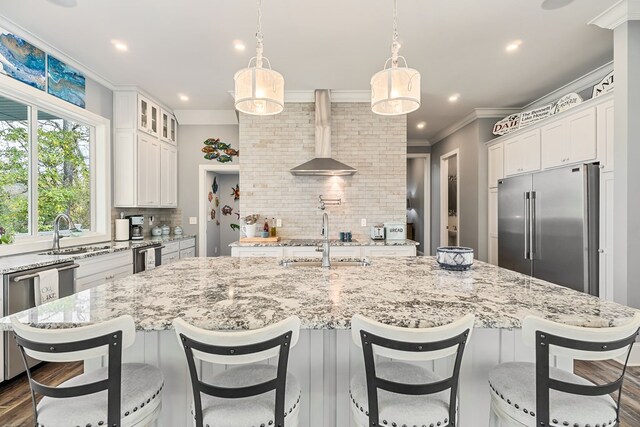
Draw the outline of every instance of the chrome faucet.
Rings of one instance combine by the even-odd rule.
[[[60,240],[62,237],[59,232],[59,225],[60,219],[65,219],[67,222],[68,228],[70,231],[72,226],[73,222],[69,215],[65,213],[60,213],[62,214],[57,215],[54,221],[53,246],[53,250],[58,251],[60,250]]]
[[[322,261],[322,268],[330,268],[331,264],[330,263],[330,251],[329,228],[329,223],[328,214],[325,212],[323,215],[322,232],[323,238],[322,248],[319,247],[315,250],[323,252]]]

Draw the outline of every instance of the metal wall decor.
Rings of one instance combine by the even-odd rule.
[[[234,149],[228,144],[220,141],[220,138],[209,138],[204,141],[204,147],[200,150],[204,153],[204,158],[208,160],[216,160],[221,163],[233,162],[233,157],[239,156],[239,150]],[[215,188],[214,193],[217,193],[217,181],[214,181]]]

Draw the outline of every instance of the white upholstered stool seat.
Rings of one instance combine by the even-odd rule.
[[[536,367],[534,363],[518,362],[509,362],[498,366],[489,373],[489,380],[494,408],[518,422],[526,426],[536,427]],[[602,427],[614,425],[617,417],[615,401],[609,396],[581,396],[550,390],[550,426],[571,427]],[[550,377],[562,381],[585,385],[594,385],[589,381],[570,372],[550,366]]]
[[[427,396],[421,395],[415,396],[399,394],[378,390],[379,419],[381,426],[398,427],[424,427],[442,427],[449,425],[449,397],[446,391]],[[395,361],[393,362],[381,362],[376,365],[376,375],[384,379],[409,384],[417,384],[432,383],[443,379],[431,371],[409,363]],[[352,413],[361,426],[369,426],[369,420],[366,376],[364,372],[358,372],[352,376],[350,387],[350,394]]]
[[[247,398],[224,399],[202,394],[203,419],[205,427],[266,427],[274,425],[274,407],[275,391],[276,390]],[[255,365],[243,365],[232,367],[212,377],[209,382],[221,387],[232,388],[244,387],[272,380],[277,374],[277,366],[262,364]],[[293,375],[288,373],[286,378],[285,401],[285,422],[288,427],[287,418],[297,420],[297,414],[299,410],[301,390],[299,383]]]
[[[163,387],[163,374],[158,368],[145,364],[122,364],[121,391],[121,402],[122,426],[133,426],[160,409],[161,403],[161,391]],[[107,390],[82,396],[62,399],[58,398],[44,397],[38,405],[38,419],[40,427],[68,427],[73,426],[92,427],[107,426]],[[106,367],[97,370],[82,374],[62,383],[59,387],[77,386],[106,379],[108,374]]]

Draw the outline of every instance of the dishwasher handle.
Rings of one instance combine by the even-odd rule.
[[[36,274],[29,274],[16,277],[12,280],[15,282],[19,282],[25,280],[29,280],[33,278],[38,277],[38,273],[34,273]],[[75,263],[74,264],[67,266],[57,268],[58,271],[62,271],[79,268],[80,266],[79,264]]]

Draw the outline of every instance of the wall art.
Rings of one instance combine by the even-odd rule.
[[[233,224],[230,224],[231,229],[235,231],[239,231],[240,229],[240,228],[239,224],[231,223]]]
[[[231,148],[230,144],[225,143],[220,141],[220,138],[209,138],[203,142],[205,146],[200,150],[204,153],[204,158],[208,160],[216,160],[221,163],[225,163],[232,162],[234,157],[239,156],[239,150]]]
[[[240,197],[240,191],[239,184],[236,184],[235,189],[233,186],[231,196],[235,197],[234,198],[234,201],[238,201]]]
[[[85,77],[83,73],[54,57],[49,55],[47,59],[47,70],[48,82],[47,89],[48,93],[82,108],[85,108]]]
[[[222,207],[222,211],[221,209],[223,215],[228,216],[226,215],[231,215],[233,211],[233,208],[228,205],[226,205]]]
[[[45,90],[46,86],[46,53],[17,36],[6,31],[0,28],[0,73],[4,74],[38,89]]]
[[[218,190],[217,176],[214,176],[214,178],[212,186],[212,192],[215,194],[217,194]]]

